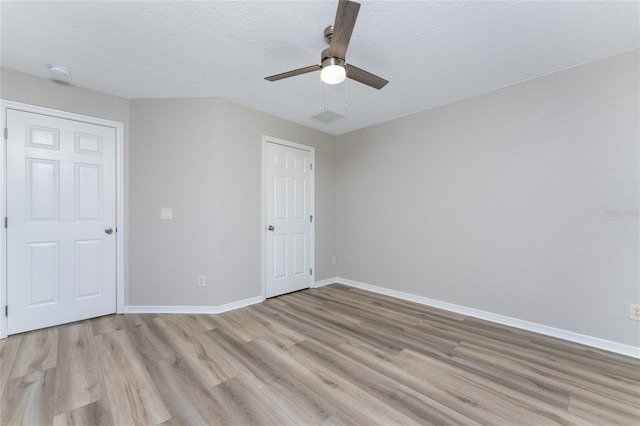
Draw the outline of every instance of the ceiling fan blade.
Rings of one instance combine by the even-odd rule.
[[[379,90],[385,86],[389,82],[386,80],[350,64],[346,64],[346,73],[347,77],[369,86]]]
[[[333,34],[329,48],[328,55],[330,57],[335,57],[345,59],[348,45],[353,31],[360,6],[360,4],[349,0],[340,0],[338,7],[334,24]]]
[[[282,73],[266,77],[264,78],[269,81],[275,81],[295,76],[315,71],[321,70],[322,67],[319,65],[313,65],[302,68]]]

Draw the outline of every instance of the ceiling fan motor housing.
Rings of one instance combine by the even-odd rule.
[[[335,65],[344,67],[345,63],[344,58],[340,58],[328,55],[330,48],[322,50],[321,57],[321,67],[324,68],[328,66]],[[333,37],[334,31],[334,26],[330,25],[324,29],[324,39],[326,43],[330,45]]]
[[[329,53],[329,49],[324,49],[321,55],[321,65],[323,69],[326,66],[334,65],[343,66],[345,65],[345,60],[341,58],[329,56],[328,51]]]

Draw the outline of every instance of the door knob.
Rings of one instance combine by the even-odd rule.
[[[105,227],[105,233],[108,234],[112,234],[113,231],[112,228],[107,227],[106,229]]]
[[[269,225],[267,229],[270,231],[274,231],[275,229],[273,225]]]

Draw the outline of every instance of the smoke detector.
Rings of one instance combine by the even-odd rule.
[[[49,64],[48,67],[50,71],[54,76],[59,77],[66,77],[70,75],[70,70],[67,68],[63,66],[54,64]]]

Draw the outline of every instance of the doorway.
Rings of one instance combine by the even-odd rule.
[[[263,142],[263,293],[267,298],[311,287],[314,281],[313,265],[314,261],[314,170],[315,148],[265,136]]]
[[[121,193],[122,124],[25,105],[3,102],[2,109],[6,140],[3,165],[5,176],[3,188],[6,198],[3,246],[5,250],[3,298],[5,313],[1,336],[42,328],[122,311],[123,301],[122,241],[123,237]]]

